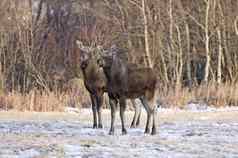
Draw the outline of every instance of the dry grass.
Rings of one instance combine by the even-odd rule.
[[[84,86],[83,80],[75,78],[76,79],[69,80],[69,82],[65,85],[63,94],[57,91],[56,91],[48,93],[35,90],[30,91],[30,93],[26,94],[22,94],[18,92],[4,93],[0,91],[0,109],[7,110],[13,109],[19,111],[35,111],[42,112],[59,111],[63,111],[66,107],[87,108],[91,107],[91,101],[88,92]],[[108,107],[109,106],[108,99],[105,94],[105,102],[104,107]]]
[[[69,81],[66,88],[64,93],[60,93],[56,91],[47,93],[45,92],[41,92],[37,90],[33,90],[29,92],[31,93],[26,94],[22,94],[18,92],[4,93],[0,93],[0,108],[7,110],[12,109],[20,111],[39,111],[43,112],[50,111],[63,111],[65,106],[71,107],[75,107],[79,108],[87,106],[91,105],[90,104],[88,93],[85,88],[81,79],[74,79]]]
[[[65,107],[89,108],[91,104],[89,96],[81,81],[74,81],[75,83],[78,82],[78,84],[73,84],[71,80],[70,89],[64,93],[56,93],[52,92],[47,94],[48,93],[41,93],[37,90],[33,90],[29,93],[24,95],[20,93],[16,92],[8,93],[0,93],[0,108],[6,110],[13,109],[19,111],[38,111],[42,112],[55,111],[63,111]],[[190,90],[187,88],[170,88],[158,90],[158,94],[164,107],[177,107],[182,108],[190,102],[206,104],[218,107],[225,106],[238,106],[238,84],[223,84],[219,85],[213,84],[205,85],[195,87]],[[105,102],[108,102],[107,98]]]
[[[54,93],[46,94],[45,93],[41,94],[37,91],[31,91],[29,94],[23,95],[19,93],[15,92],[7,94],[2,95],[0,99],[0,106],[1,108],[6,110],[13,109],[21,111],[44,111],[42,112],[49,111],[60,111],[64,110],[61,108],[65,106],[65,102],[67,102],[67,97],[62,95],[60,96],[55,95]]]
[[[159,94],[161,98],[162,103],[167,106],[176,106],[180,108],[182,108],[187,104],[192,102],[193,103],[200,103],[210,105],[217,107],[226,106],[237,106],[238,104],[238,84],[222,84],[218,85],[213,83],[211,83],[207,85],[202,85],[197,87],[193,87],[193,88],[189,90],[188,88],[181,88],[181,87],[174,89],[173,88],[163,89]]]

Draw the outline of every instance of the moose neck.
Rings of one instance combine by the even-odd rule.
[[[91,58],[86,68],[84,70],[83,68],[83,73],[84,77],[87,81],[87,79],[92,79],[97,78],[97,76],[99,72],[100,67],[98,66],[96,62],[92,59]]]
[[[115,93],[121,94],[125,94],[128,90],[128,68],[126,62],[118,56],[116,54],[113,58],[111,67],[110,71],[111,83],[112,87],[117,87],[117,89],[116,88]],[[118,87],[119,87],[121,88],[118,89]]]
[[[116,55],[114,57],[113,55],[112,65],[111,67],[112,73],[117,74],[119,74],[119,76],[123,76],[123,78],[127,77],[128,69],[126,61],[123,60],[119,57],[121,56]]]
[[[103,70],[106,77],[109,83],[111,80],[110,74],[111,70],[111,67],[103,67]]]

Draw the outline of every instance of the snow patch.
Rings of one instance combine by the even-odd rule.
[[[29,149],[29,150],[20,151],[19,154],[18,158],[31,158],[40,156],[40,152],[36,151],[38,150],[33,149]]]
[[[65,144],[63,147],[63,149],[65,153],[66,156],[73,157],[81,157],[81,156],[82,152],[81,154],[82,147],[81,147],[78,145],[73,145]]]
[[[69,107],[65,107],[64,111],[67,113],[76,114],[80,113],[80,110],[77,108]]]
[[[214,108],[210,107],[209,108],[207,104],[200,104],[194,103],[190,103],[186,105],[185,106],[185,110],[194,111],[207,111],[214,110]]]

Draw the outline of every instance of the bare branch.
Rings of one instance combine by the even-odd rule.
[[[204,30],[205,30],[205,26],[196,19],[196,18],[186,11],[184,11],[186,15],[188,15],[190,19],[194,21],[198,26]]]
[[[237,36],[238,36],[238,16],[237,16],[234,22],[235,31]]]
[[[129,0],[129,4],[130,3],[136,6],[142,11],[143,11],[143,7],[139,4],[136,2],[132,0]]]

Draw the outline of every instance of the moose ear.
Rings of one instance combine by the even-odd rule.
[[[101,52],[102,50],[103,52],[103,46],[99,45],[95,48],[97,48],[97,50]]]
[[[89,48],[91,47],[84,46],[82,41],[76,40],[77,47],[81,50],[81,53],[89,53],[91,49]]]
[[[76,43],[78,47],[78,48],[82,48],[83,47],[83,43],[81,41],[77,40],[76,39]]]
[[[118,49],[117,45],[115,44],[113,44],[110,49],[112,49],[110,50],[116,52]]]
[[[102,57],[102,53],[103,49],[101,47],[97,46],[96,49],[96,51],[95,52],[98,58]]]

